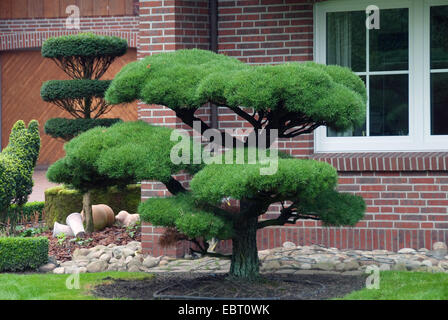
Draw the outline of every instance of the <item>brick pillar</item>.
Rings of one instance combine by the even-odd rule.
[[[209,49],[208,24],[208,0],[186,1],[139,0],[139,7],[139,44],[136,58],[141,59],[148,55],[188,48],[194,48]],[[164,233],[164,228],[153,226],[148,223],[143,223],[142,230],[142,247],[144,252],[156,256],[165,255],[182,257],[188,250],[190,244],[181,242],[170,248],[161,248],[158,242],[160,237]],[[138,115],[140,119],[152,124],[176,128],[188,129],[177,117],[172,110],[163,106],[138,103]],[[151,197],[165,197],[171,195],[162,183],[154,181],[143,181],[142,186],[142,202]],[[207,108],[202,108],[197,112],[205,122],[209,116]],[[188,177],[184,174],[179,174],[175,178],[188,184]]]

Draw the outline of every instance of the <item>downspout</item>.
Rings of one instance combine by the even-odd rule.
[[[209,18],[210,26],[209,24],[210,40],[210,51],[217,53],[218,51],[218,0],[209,0]],[[217,105],[211,104],[211,128],[218,128],[218,110]]]

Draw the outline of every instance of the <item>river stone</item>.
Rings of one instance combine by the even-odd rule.
[[[102,254],[99,258],[99,260],[106,261],[104,262],[109,263],[110,259],[111,261],[112,255],[109,253],[106,253]]]
[[[405,264],[403,263],[398,263],[392,266],[392,270],[401,271],[406,271],[407,269]]]
[[[49,272],[53,271],[56,267],[56,265],[52,263],[48,263],[44,265],[43,264],[40,268],[39,266],[39,271],[42,272]]]
[[[83,248],[78,248],[77,250],[76,248],[72,255],[73,259],[74,258],[82,256],[87,256],[89,253],[90,252],[89,249]]]
[[[78,270],[79,273],[86,273],[87,272],[87,268],[85,267],[79,267]]]
[[[118,263],[112,263],[108,265],[107,271],[118,271]]]
[[[351,260],[349,261],[345,261],[344,264],[344,270],[346,271],[357,270],[359,267],[359,263],[357,261]]]
[[[333,263],[329,262],[317,262],[319,263],[315,264],[314,268],[321,270],[328,271],[333,270],[335,266]]]
[[[83,260],[81,261],[76,261],[76,265],[79,267],[85,267],[91,262],[88,260]]]
[[[441,261],[438,263],[438,267],[439,267],[445,270],[448,270],[448,261]]]
[[[125,264],[128,264],[131,260],[132,262],[133,257],[131,256],[127,256],[125,259]]]
[[[272,270],[280,268],[280,262],[275,260],[271,260],[273,261],[268,261],[264,263],[263,262],[262,268],[266,270]]]
[[[54,274],[64,274],[65,270],[65,268],[63,267],[57,267],[59,268],[55,268],[53,271]]]
[[[387,271],[391,269],[391,265],[389,264],[384,263],[380,265],[379,268],[380,271]]]
[[[433,265],[434,264],[430,261],[432,260],[424,260],[421,262],[421,266],[432,267]]]
[[[135,254],[135,250],[132,250],[128,248],[124,248],[120,251],[122,251],[122,255],[126,258],[130,256],[134,256]]]
[[[295,249],[296,247],[296,245],[292,242],[288,241],[283,243],[283,248],[288,249]]]
[[[306,270],[310,270],[312,267],[312,265],[308,263],[302,263],[300,266],[300,268]]]
[[[113,257],[117,259],[120,259],[123,255],[122,251],[122,247],[114,247],[112,253],[113,253]]]
[[[151,256],[148,256],[148,257],[144,259],[142,265],[147,268],[151,268],[155,267],[159,264],[160,260],[160,258],[156,258]]]
[[[170,262],[167,260],[162,260],[159,262],[159,266],[163,266],[168,264]]]
[[[131,264],[127,266],[129,267],[128,268],[127,271],[130,272],[139,272],[140,270],[139,266]]]
[[[96,259],[98,259],[103,253],[104,255],[104,250],[100,249],[102,250],[95,250],[91,252],[87,255],[87,258],[91,260]]]
[[[87,265],[87,271],[91,273],[93,273],[102,272],[106,270],[108,266],[106,262],[105,261],[97,260],[98,261],[91,262],[91,263]]]
[[[74,256],[72,257],[72,261],[76,261],[77,263],[81,261],[87,261],[87,262],[91,260],[91,258],[90,260],[87,256],[79,255],[78,256]]]
[[[432,254],[436,257],[440,259],[447,255],[447,245],[443,242],[435,242],[433,245],[433,249]]]
[[[412,254],[416,252],[416,250],[411,248],[403,248],[399,250],[398,253],[403,254]]]

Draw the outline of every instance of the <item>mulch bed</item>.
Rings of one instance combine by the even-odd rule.
[[[261,280],[252,282],[228,279],[226,275],[206,275],[187,273],[161,273],[150,279],[137,280],[105,279],[113,282],[96,286],[92,292],[95,296],[107,298],[123,298],[143,300],[162,299],[185,299],[189,300],[203,298],[246,299],[250,298],[257,299],[308,300],[320,300],[341,297],[353,291],[361,289],[365,286],[365,276],[355,276],[332,274],[320,274],[278,275],[270,274],[262,276]]]

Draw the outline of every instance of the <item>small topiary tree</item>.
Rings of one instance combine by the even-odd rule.
[[[110,111],[111,106],[104,101],[104,94],[110,84],[110,80],[99,80],[116,58],[125,54],[127,50],[127,41],[117,37],[96,35],[91,33],[81,33],[77,34],[47,39],[42,46],[42,56],[52,59],[72,80],[51,80],[44,83],[41,88],[41,96],[44,101],[52,103],[69,113],[74,119],[55,118],[47,121],[44,128],[45,133],[53,137],[68,140],[81,133],[95,126],[108,126],[120,120],[118,119],[109,119],[100,121],[98,118]]]
[[[93,129],[73,140],[66,148],[67,157],[54,167],[66,177],[78,167],[93,168],[91,181],[97,175],[113,178],[126,177],[140,180],[149,179],[161,181],[174,196],[166,198],[151,198],[140,205],[139,210],[143,220],[149,221],[154,225],[165,226],[176,239],[188,239],[196,243],[201,253],[207,253],[207,246],[203,241],[211,238],[232,239],[233,246],[230,275],[234,277],[257,278],[259,270],[256,237],[257,230],[269,226],[295,223],[297,219],[321,220],[324,224],[339,225],[353,225],[363,217],[365,205],[361,197],[336,192],[337,172],[331,165],[317,161],[282,158],[277,160],[278,170],[270,175],[261,175],[259,170],[266,166],[264,159],[258,158],[255,164],[238,164],[234,161],[219,164],[213,163],[206,165],[194,158],[197,154],[186,154],[190,164],[174,165],[169,154],[174,147],[168,136],[168,129],[137,123],[141,137],[134,134],[134,124],[117,124],[107,129]],[[248,66],[235,59],[201,50],[181,50],[152,56],[125,66],[112,82],[106,94],[106,100],[112,103],[130,102],[138,98],[149,104],[162,104],[174,110],[179,118],[192,127],[195,121],[200,121],[202,134],[208,126],[195,116],[195,111],[205,103],[210,102],[227,107],[248,121],[254,128],[256,137],[261,138],[265,135],[268,139],[267,149],[271,146],[270,129],[278,129],[278,137],[285,138],[311,132],[321,124],[343,129],[360,123],[365,115],[366,91],[362,80],[346,68],[309,63],[301,64],[294,63],[274,66]],[[184,168],[194,175],[188,191],[173,176]],[[281,203],[282,209],[277,219],[259,220],[272,203]],[[240,212],[231,212],[222,207],[225,198],[241,200]],[[222,137],[238,142],[223,132]],[[158,138],[165,131],[164,139]],[[182,150],[193,150],[191,146]],[[49,179],[58,182],[63,179],[53,179]],[[248,139],[243,144],[249,146]]]
[[[7,214],[12,204],[21,208],[27,202],[29,194],[31,194],[33,185],[32,177],[40,149],[40,140],[38,122],[35,120],[30,121],[27,129],[23,120],[18,120],[14,125],[12,129],[7,147],[3,149],[0,155],[0,221],[5,223],[8,218],[10,219],[10,230],[14,231],[15,219]]]

